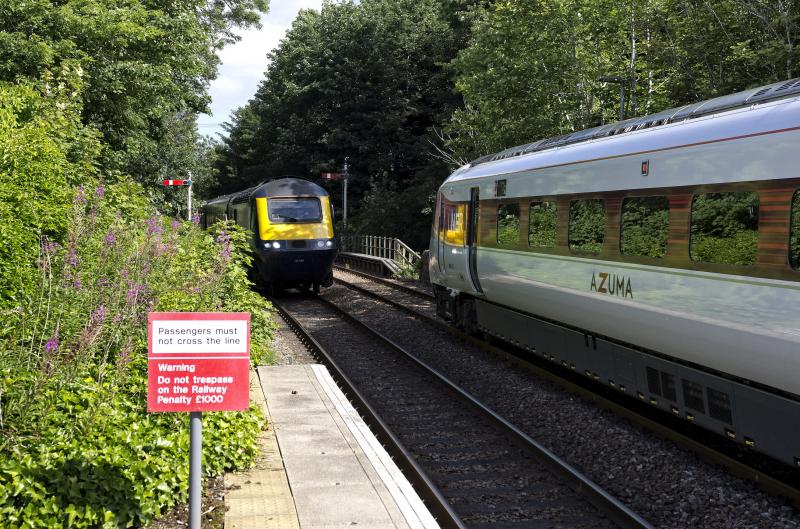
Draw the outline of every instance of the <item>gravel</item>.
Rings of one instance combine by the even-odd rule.
[[[275,353],[275,358],[274,365],[314,364],[316,361],[306,348],[299,340],[292,330],[288,328],[285,321],[281,317],[276,314],[275,321],[278,326],[272,340],[271,347]]]
[[[283,304],[335,359],[350,379],[434,481],[466,525],[478,529],[542,527],[581,529],[608,529],[616,526],[585,499],[571,491],[562,479],[553,475],[524,448],[483,414],[454,395],[451,390],[406,357],[342,318],[328,307],[312,299],[285,298]]]
[[[388,305],[338,285],[325,292],[324,297],[403,345],[574,466],[657,527],[667,529],[709,528],[720,529],[756,528],[783,529],[800,529],[800,512],[781,499],[763,492],[750,482],[728,475],[724,469],[708,464],[680,447],[660,439],[619,417],[571,395],[551,382],[539,379],[512,364],[455,339],[449,334]],[[392,287],[371,283],[370,289],[381,294]],[[395,292],[390,296],[401,303],[409,295]]]

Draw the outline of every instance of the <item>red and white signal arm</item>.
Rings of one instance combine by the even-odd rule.
[[[250,313],[161,313],[155,312],[148,314],[148,387],[147,406],[149,412],[178,412],[233,411],[246,410],[249,406],[250,340]]]
[[[326,173],[322,173],[321,175],[321,179],[326,180],[340,180],[344,177],[344,173],[332,173],[328,172]]]
[[[168,186],[188,186],[192,185],[192,181],[183,179],[166,179],[162,181],[163,185]]]

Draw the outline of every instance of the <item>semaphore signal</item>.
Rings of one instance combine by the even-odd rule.
[[[166,179],[162,181],[163,185],[168,186],[192,186],[192,180],[180,179],[175,180],[173,179]]]

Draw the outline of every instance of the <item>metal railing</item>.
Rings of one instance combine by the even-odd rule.
[[[341,250],[345,252],[358,253],[377,257],[390,259],[402,266],[407,266],[416,267],[422,257],[400,240],[396,238],[368,235],[350,235],[341,237]]]

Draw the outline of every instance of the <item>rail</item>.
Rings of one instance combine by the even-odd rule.
[[[512,351],[513,347],[508,344],[504,345],[508,350],[467,334],[441,319],[429,317],[418,310],[370,290],[337,277],[336,282],[371,298],[388,304],[424,321],[488,353],[505,360],[544,379],[551,381],[571,393],[579,396],[654,433],[659,436],[685,448],[706,461],[726,468],[731,474],[754,483],[766,492],[786,498],[793,506],[800,508],[800,489],[795,482],[786,481],[765,469],[752,466],[748,461],[741,461],[731,455],[692,437],[689,432],[683,432],[647,414],[621,402],[619,395],[613,395],[590,387],[572,373],[560,370],[558,366],[547,366],[528,358],[524,357],[524,353]],[[347,269],[346,272],[407,292],[407,287],[365,273]]]
[[[597,508],[621,529],[653,529],[652,525],[563,460],[439,372],[400,345],[371,326],[325,298],[315,299],[337,313],[347,321],[379,340],[446,387],[453,393],[527,449],[547,468],[577,493]],[[417,471],[414,476],[415,480],[424,479],[426,496],[436,510],[437,522],[446,527],[464,527],[463,523],[437,487],[417,464],[413,455],[408,452],[357,390],[338,364],[286,308],[277,304],[282,315],[305,344],[311,344],[312,351],[322,357],[332,371],[332,375],[343,383],[345,392],[356,397],[358,409],[362,407],[371,410],[367,417],[373,421],[377,419],[381,436],[388,434],[394,439],[393,449],[400,448],[403,456],[398,462],[404,465],[411,463]]]
[[[289,327],[313,355],[328,367],[331,374],[371,428],[384,444],[384,446],[415,487],[442,529],[466,529],[466,527],[429,476],[421,467],[413,456],[384,422],[375,410],[358,390],[331,355],[278,300],[271,298],[273,304]]]
[[[341,250],[345,252],[358,253],[375,257],[390,259],[394,261],[402,267],[416,267],[421,259],[420,255],[399,239],[390,237],[369,235],[350,235],[341,237]]]

